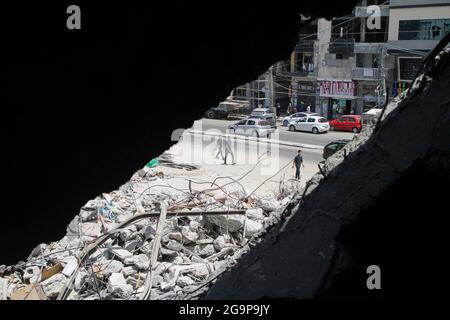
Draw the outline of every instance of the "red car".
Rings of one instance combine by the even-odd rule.
[[[361,120],[361,116],[357,115],[344,115],[336,119],[329,121],[330,129],[330,130],[334,130],[351,131],[355,133],[357,133],[361,131],[362,125]]]

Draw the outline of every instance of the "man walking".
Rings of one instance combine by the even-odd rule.
[[[226,164],[226,162],[228,154],[230,154],[232,158],[232,164],[234,165],[235,163],[234,154],[232,150],[232,144],[230,136],[228,136],[224,142],[224,148],[225,152],[224,159],[224,164]]]
[[[217,145],[218,151],[215,157],[216,159],[223,159],[223,148],[224,140],[223,136],[219,136],[217,140]],[[219,157],[220,154],[220,158]]]
[[[295,179],[300,180],[300,168],[302,165],[304,169],[303,159],[301,153],[303,151],[299,150],[297,155],[294,159],[293,161],[292,168],[294,168],[294,164],[296,168]]]

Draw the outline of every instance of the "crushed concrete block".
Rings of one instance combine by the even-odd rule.
[[[0,278],[0,300],[7,300],[8,292],[8,280],[3,278]]]
[[[250,209],[246,210],[246,214],[247,218],[257,221],[263,220],[265,216],[264,216],[262,208],[257,208],[253,209]]]
[[[44,292],[49,299],[56,298],[65,285],[67,281],[67,279],[63,274],[59,273],[55,275],[44,281],[40,283],[42,287]]]
[[[97,208],[82,208],[79,215],[82,222],[95,221],[97,218]]]
[[[125,249],[131,252],[137,250],[135,249],[140,248],[144,245],[144,241],[140,240],[130,240],[132,241],[127,241],[124,246],[124,250]]]
[[[76,275],[74,282],[74,286],[75,290],[79,291],[82,287],[88,277],[88,273],[86,271],[82,270]]]
[[[127,266],[126,268],[125,266],[122,270],[123,275],[126,277],[133,276],[131,275],[137,274],[137,269],[133,266]]]
[[[263,229],[263,225],[260,223],[259,222],[248,219],[247,218],[245,225],[245,233],[246,237],[250,237],[256,234]]]
[[[140,231],[140,232],[145,238],[146,239],[153,238],[156,234],[156,232],[155,228],[151,225],[145,225]]]
[[[129,251],[125,249],[118,247],[114,248],[110,248],[110,251],[118,260],[123,261],[127,258],[132,256],[133,254]]]
[[[201,224],[197,221],[194,220],[190,221],[189,225],[189,229],[194,232],[197,232]]]
[[[137,232],[137,228],[133,225],[132,225],[125,228],[121,231],[120,230],[119,236],[121,240],[126,241],[135,233]]]
[[[109,293],[118,295],[123,296],[127,296],[131,294],[133,290],[133,287],[129,284],[126,281],[122,273],[114,273],[109,277],[108,282],[107,289]]]
[[[119,261],[115,260],[111,260],[101,264],[99,267],[100,271],[99,273],[102,275],[108,276],[114,273],[120,273],[123,268],[123,263]]]
[[[165,248],[161,248],[160,251],[163,256],[175,257],[179,254],[177,253],[179,252]]]
[[[23,279],[29,283],[32,284],[38,282],[41,275],[41,271],[39,267],[35,266],[33,266],[25,269],[24,272]]]
[[[208,221],[230,232],[235,232],[242,228],[245,220],[244,216],[240,215],[216,215],[212,216],[207,216]]]
[[[174,240],[181,243],[183,238],[182,234],[179,232],[172,232],[174,233],[170,233],[169,232],[168,237],[170,240]]]
[[[70,277],[75,271],[78,267],[78,262],[76,258],[75,257],[71,257],[66,259],[67,262],[62,272],[66,277]]]
[[[126,258],[123,262],[127,265],[133,265],[137,267],[137,268],[141,270],[145,270],[149,268],[150,262],[149,258],[144,254],[138,254],[140,255],[136,255]]]
[[[196,241],[196,244],[200,245],[211,244],[213,243],[214,239],[210,238],[204,238],[206,239],[201,239]]]
[[[170,240],[166,245],[167,249],[174,251],[180,251],[182,250],[182,246],[179,242],[172,240]]]
[[[198,236],[197,232],[191,230],[190,227],[187,226],[183,226],[181,229],[182,236],[188,241],[190,242],[194,242],[197,240]]]
[[[211,255],[215,253],[215,250],[213,244],[206,244],[204,245],[199,245],[195,247],[194,252],[197,252],[200,257],[206,257]]]
[[[188,276],[180,276],[177,281],[176,284],[181,287],[184,287],[195,284],[194,283],[194,280]]]
[[[160,286],[161,283],[164,282],[164,278],[160,275],[154,275],[152,281],[152,287],[156,287]]]
[[[267,199],[262,198],[258,198],[256,201],[256,206],[261,208],[265,211],[272,212],[270,211],[275,211],[280,207],[280,203],[276,200],[272,198],[265,198]]]
[[[178,257],[175,257],[173,261],[172,260],[173,264],[182,264],[184,263],[184,259],[180,256],[176,256]]]
[[[230,236],[228,235],[219,235],[213,242],[214,248],[218,251],[222,250],[224,248],[228,247],[232,245],[230,242]]]
[[[81,226],[81,233],[82,235],[90,237],[95,238],[101,235],[101,226],[97,223],[82,223]]]

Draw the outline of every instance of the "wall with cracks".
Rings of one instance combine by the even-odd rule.
[[[431,79],[425,76],[410,96],[397,103],[390,104],[380,128],[372,134],[372,129],[366,129],[361,136],[346,146],[347,154],[344,162],[344,150],[332,157],[325,165],[326,179],[319,174],[312,179],[312,183],[306,194],[305,201],[287,213],[288,218],[279,222],[226,273],[214,283],[204,295],[204,299],[319,298],[441,297],[448,296],[446,289],[450,282],[446,275],[449,265],[445,258],[448,247],[448,214],[444,211],[450,180],[450,93],[450,65],[448,60],[441,64],[441,71]],[[366,268],[371,264],[379,265],[382,272],[382,290],[368,290],[366,286]]]

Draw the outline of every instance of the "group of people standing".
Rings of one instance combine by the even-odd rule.
[[[215,157],[216,159],[220,159],[224,160],[224,164],[227,164],[227,159],[228,155],[230,155],[232,159],[232,164],[234,165],[236,164],[235,160],[232,145],[231,138],[230,136],[224,137],[226,136],[219,136],[217,140],[217,145],[218,151]]]

